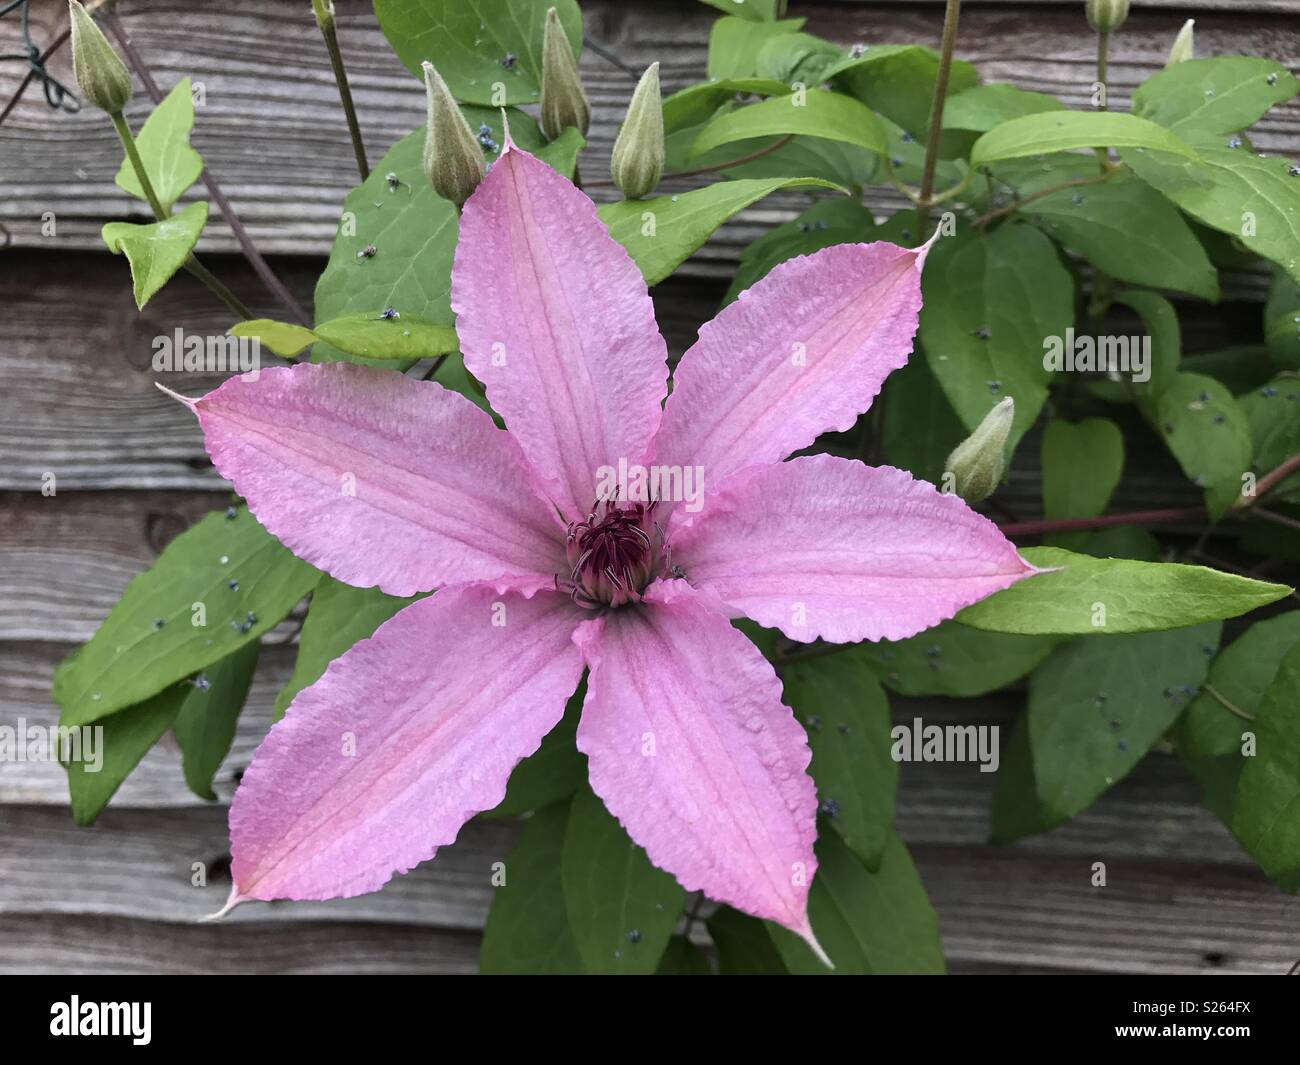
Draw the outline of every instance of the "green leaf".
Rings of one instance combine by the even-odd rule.
[[[1290,99],[1300,90],[1300,83],[1281,65],[1273,61],[1254,57],[1234,56],[1189,60],[1161,70],[1141,84],[1133,93],[1132,108],[1135,113],[1180,133],[1197,134],[1223,134],[1247,129],[1274,105]]]
[[[805,21],[801,18],[772,21],[756,21],[734,15],[717,19],[711,28],[708,47],[707,74],[710,80],[724,80],[738,78],[750,78],[758,76],[758,56],[763,46],[775,36],[793,33],[801,29]]]
[[[232,326],[228,331],[229,336],[256,338],[261,346],[265,347],[278,356],[286,358],[295,357],[317,340],[317,335],[309,329],[300,325],[267,319],[251,319]]]
[[[1047,395],[1048,372],[1043,365],[1044,337],[1063,336],[1074,320],[1074,283],[1051,241],[1036,228],[1022,224],[1001,225],[985,238],[942,238],[928,257],[922,281],[924,300],[920,316],[920,336],[930,368],[969,433],[975,429],[998,399],[1014,396],[1015,416],[1007,454],[1036,418]]]
[[[1205,491],[1207,511],[1217,520],[1239,498],[1243,487],[1242,476],[1251,468],[1252,446],[1250,427],[1245,415],[1227,389],[1212,378],[1190,373],[1178,373],[1156,398],[1151,418],[1186,475]]]
[[[678,935],[671,938],[656,971],[656,975],[713,975],[713,971],[705,954],[686,937]]]
[[[1265,385],[1273,375],[1276,368],[1271,359],[1267,348],[1260,344],[1241,344],[1187,356],[1182,359],[1180,365],[1185,370],[1210,376],[1224,384],[1235,396]]]
[[[984,133],[976,142],[971,151],[970,165],[976,167],[999,161],[1097,147],[1138,147],[1166,152],[1194,160],[1196,155],[1192,148],[1164,127],[1134,115],[1112,112],[1054,111],[1011,119]]]
[[[760,137],[732,142],[698,156],[689,154],[701,127],[683,131],[667,142],[668,165],[676,170],[703,166],[719,167],[720,174],[729,179],[745,179],[783,177],[820,178],[848,188],[861,188],[877,179],[880,160],[876,154],[856,145],[814,136],[794,136],[787,140],[775,137]],[[756,158],[746,158],[760,151],[766,152]]]
[[[793,708],[807,731],[813,759],[808,770],[816,783],[821,812],[838,835],[869,869],[878,868],[892,829],[899,765],[892,759],[889,704],[868,664],[855,652],[847,651],[815,661],[790,663],[783,669],[784,701]]]
[[[148,571],[136,577],[90,641],[61,664],[54,677],[54,699],[62,708],[61,722],[66,725],[84,725],[149,698],[167,687],[211,665],[258,638],[285,617],[320,579],[319,572],[287,551],[242,507],[229,516],[212,513],[171,542]]]
[[[1199,156],[1197,162],[1160,153],[1121,151],[1121,158],[1142,179],[1173,201],[1180,209],[1206,225],[1238,239],[1250,250],[1281,265],[1292,278],[1300,283],[1300,182],[1290,172],[1290,163],[1284,158],[1259,156],[1244,148],[1207,147],[1197,144]]]
[[[1233,824],[1233,832],[1269,877],[1290,893],[1300,890],[1300,716],[1295,711],[1300,702],[1300,643],[1287,652],[1260,703],[1256,723],[1257,753],[1245,763],[1237,790]]]
[[[588,787],[583,789],[572,798],[562,854],[562,879],[569,926],[586,972],[597,974],[649,974],[655,972],[677,922],[686,894],[671,874],[655,867]]]
[[[1043,833],[1063,823],[1066,819],[1049,811],[1039,798],[1030,747],[1028,714],[1022,714],[1015,723],[1011,737],[1003,749],[994,782],[994,790],[991,808],[990,843],[996,845],[1008,844],[1026,836]]]
[[[1150,562],[1158,562],[1162,556],[1160,544],[1150,532],[1137,526],[1116,526],[1078,534],[1063,534],[1050,538],[1050,546],[1065,547],[1070,550],[1100,558],[1116,558]]]
[[[189,205],[165,220],[145,225],[117,222],[105,224],[101,232],[102,239],[110,252],[124,254],[129,261],[133,282],[133,291],[137,307],[142,309],[148,301],[187,261],[206,223],[208,212],[207,202],[197,202]]]
[[[822,76],[918,138],[923,139],[928,128],[930,111],[939,65],[938,53],[920,45],[878,45],[867,48],[861,56],[846,58],[841,64],[824,72]],[[975,86],[980,78],[976,68],[966,61],[954,60],[950,68],[948,92],[955,96]]]
[[[501,803],[485,816],[516,816],[567,798],[587,785],[587,759],[576,749],[576,733],[585,697],[586,683],[584,678],[568,701],[563,718],[544,738],[538,750],[517,764],[510,777],[505,796]]]
[[[245,645],[194,678],[194,690],[187,695],[173,724],[174,732],[182,753],[182,766],[187,785],[198,797],[211,801],[217,798],[212,785],[215,776],[230,749],[239,715],[243,707],[258,659],[260,644],[255,641]]]
[[[767,40],[760,49],[756,61],[758,74],[762,77],[771,78],[792,85],[814,86],[826,81],[825,72],[846,58],[844,48],[815,35],[799,32],[778,35]]]
[[[1213,622],[1188,628],[1110,638],[1095,636],[1074,641],[1057,649],[1030,678],[1028,713],[1029,738],[1038,796],[1050,818],[1071,818],[1082,811],[1115,782],[1127,775],[1171,726],[1199,688],[1218,645],[1221,623]]]
[[[753,242],[743,251],[732,283],[723,301],[728,303],[767,274],[778,264],[796,256],[808,254],[836,244],[872,239],[875,222],[870,210],[851,198],[838,198],[818,201],[792,221],[775,227]]]
[[[1279,466],[1290,457],[1300,453],[1300,381],[1293,376],[1279,376],[1264,386],[1239,398],[1237,402],[1247,422],[1254,449],[1254,466],[1262,475]],[[1300,472],[1288,477],[1271,490],[1268,497],[1270,501],[1300,502]]]
[[[1300,284],[1279,270],[1275,269],[1270,284],[1264,315],[1265,339],[1269,353],[1276,365],[1285,369],[1300,370]]]
[[[204,165],[201,156],[190,146],[189,136],[194,124],[194,112],[191,79],[187,76],[182,78],[167,96],[155,107],[136,136],[136,147],[155,193],[165,211],[169,212],[175,203],[200,176]],[[129,194],[141,200],[146,199],[130,160],[125,158],[115,177],[116,184]]]
[[[1008,84],[992,84],[968,89],[946,98],[943,115],[943,128],[979,132],[985,132],[1011,119],[1051,111],[1063,110],[1064,106],[1056,97],[1047,94],[1022,90]]]
[[[1119,634],[1157,631],[1238,616],[1288,595],[1288,587],[1198,566],[1091,558],[1053,547],[1022,548],[1020,555],[1037,567],[1061,567],[1053,571],[1032,576],[959,612],[957,621],[985,631],[1028,634]]]
[[[292,675],[277,695],[274,705],[274,719],[279,720],[298,693],[320,678],[328,665],[359,641],[372,635],[378,627],[419,597],[401,598],[388,595],[375,588],[356,588],[324,575],[314,590],[299,638],[297,657]]]
[[[1041,446],[1042,487],[1045,518],[1050,520],[1094,517],[1104,512],[1122,473],[1124,461],[1123,437],[1115,423],[1106,418],[1089,418],[1073,424],[1056,417],[1047,424]]]
[[[757,137],[799,134],[847,143],[878,153],[886,151],[884,129],[874,113],[854,98],[819,89],[809,89],[804,92],[775,97],[718,115],[706,124],[697,137],[692,148],[692,158],[725,144]]]
[[[1051,636],[1022,636],[978,631],[953,621],[946,621],[933,628],[906,640],[862,644],[854,651],[844,653],[857,655],[890,690],[906,696],[940,695],[962,697],[983,695],[1001,688],[1026,675],[1047,656],[1059,641]]]
[[[1123,437],[1117,426],[1107,418],[1090,418],[1074,424],[1055,417],[1047,425],[1041,444],[1042,489],[1045,518],[1050,520],[1094,517],[1104,512],[1122,473],[1124,461]],[[1095,542],[1088,531],[1050,533],[1045,539],[1046,544],[1091,554],[1099,554],[1097,550],[1086,550],[1084,545]]]
[[[935,380],[924,352],[917,350],[902,369],[896,371],[887,378],[882,399],[884,412],[883,449],[889,463],[909,471],[919,478],[935,483],[939,482],[945,470],[947,457],[969,432],[958,418],[944,392]]]
[[[525,823],[504,865],[505,884],[496,885],[485,927],[480,954],[480,971],[484,974],[577,974],[583,971],[582,960],[568,923],[561,869],[569,811],[567,800],[537,811]]]
[[[706,82],[690,86],[670,96],[663,101],[664,130],[667,135],[701,124],[717,112],[719,108],[740,95],[777,96],[790,93],[790,86],[781,81],[765,78],[730,78],[722,80]]]
[[[391,360],[415,360],[458,351],[459,343],[454,327],[436,325],[414,317],[385,318],[371,315],[348,315],[316,325],[316,335],[347,354],[370,359]]]
[[[543,32],[547,8],[554,6],[575,55],[581,54],[583,33],[582,16],[576,0],[374,0],[376,19],[395,53],[410,72],[420,77],[422,61],[432,62],[459,101],[481,105],[537,103],[540,92]],[[493,98],[496,85],[503,86],[504,96]]]
[[[1020,213],[1042,220],[1051,235],[1112,277],[1132,283],[1186,292],[1216,302],[1220,293],[1216,269],[1182,214],[1163,196],[1133,175],[1120,172],[1106,181],[1091,186],[1060,190],[1026,204]],[[1141,242],[1133,240],[1134,233],[1142,233]]]
[[[671,274],[675,268],[701,246],[718,227],[739,211],[779,189],[807,187],[845,191],[827,181],[805,178],[776,178],[724,181],[678,195],[666,195],[647,200],[626,200],[605,204],[598,209],[599,216],[609,229],[611,236],[626,248],[642,272],[648,285],[654,285]]]
[[[936,917],[905,844],[892,832],[878,872],[870,873],[835,835],[822,833],[817,846],[819,867],[809,895],[809,914],[815,935],[835,966],[836,974],[932,974],[946,971]],[[829,972],[801,939],[785,929],[769,923],[768,930],[790,972],[798,974],[825,974]]]
[[[66,757],[77,754],[76,749],[59,751],[68,776],[71,809],[77,825],[88,825],[94,822],[125,779],[172,725],[187,698],[197,690],[186,683],[177,683],[137,705],[121,710],[94,726],[83,727],[71,734],[85,741],[94,736],[95,749],[82,743],[79,759]]]
[[[719,975],[786,975],[788,971],[769,934],[764,922],[727,906],[720,906],[707,921],[707,928],[717,950]]]
[[[1214,659],[1204,688],[1188,707],[1179,723],[1177,739],[1178,754],[1191,758],[1235,757],[1235,772],[1240,772],[1243,733],[1253,729],[1253,724],[1240,714],[1256,716],[1265,693],[1285,655],[1300,639],[1300,609],[1254,624],[1228,646]]]
[[[699,0],[707,5],[745,20],[755,22],[774,22],[777,17],[776,11],[778,0]]]

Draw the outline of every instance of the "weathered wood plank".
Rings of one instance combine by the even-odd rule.
[[[309,17],[299,8],[262,0],[210,7],[146,1],[120,5],[138,49],[165,87],[187,73],[204,83],[208,95],[193,137],[263,252],[323,254],[330,245],[343,195],[354,181],[354,165],[322,45]],[[19,247],[98,248],[102,221],[131,211],[131,203],[111,184],[121,153],[109,125],[90,107],[78,115],[53,114],[30,92],[0,131],[0,181],[9,191],[0,213]],[[980,64],[986,77],[1060,95],[1070,106],[1085,106],[1093,79],[1093,44],[1077,4],[1040,8],[974,7],[963,18],[959,54]],[[702,76],[708,26],[717,12],[697,4],[590,0],[584,4],[589,37],[635,70],[660,59],[665,89],[674,90]],[[374,156],[422,121],[420,86],[396,61],[364,2],[339,3],[341,37],[362,124]],[[811,30],[843,43],[937,42],[942,12],[936,5],[807,5],[799,5]],[[1232,12],[1206,12],[1197,23],[1200,54],[1261,53],[1293,66],[1300,60],[1300,37],[1286,17],[1234,8]],[[1113,49],[1110,74],[1114,97],[1121,106],[1134,86],[1161,66],[1182,12],[1135,10]],[[593,104],[593,126],[583,172],[601,174],[632,85],[628,75],[589,51],[582,63]],[[725,277],[739,250],[773,221],[787,217],[799,197],[776,197],[725,228],[686,268],[688,273]],[[1261,150],[1295,153],[1300,142],[1300,106],[1278,108],[1256,127]],[[871,189],[868,202],[879,215],[904,205],[898,194],[884,187]],[[200,247],[208,251],[234,250],[226,227],[214,220]],[[33,5],[45,38],[64,15],[56,0]],[[0,68],[0,99],[5,97],[20,75],[15,67]],[[58,237],[41,236],[44,211],[55,212]],[[148,105],[139,93],[129,115],[138,125]],[[52,65],[59,77],[70,78],[66,51]],[[16,30],[0,22],[0,45]]]
[[[910,842],[939,917],[947,956],[957,966],[1004,965],[1137,972],[1285,972],[1296,950],[1293,933],[1300,903],[1277,892],[1253,869],[1191,861],[1126,858],[1109,849],[1058,854],[1021,846],[1011,848]],[[190,886],[193,862],[214,863],[224,851],[224,826],[217,810],[163,813],[117,812],[106,815],[103,828],[89,832],[58,823],[48,809],[3,809],[5,863],[13,870],[0,885],[0,923],[16,928],[50,919],[67,928],[89,919],[150,922],[151,936],[189,958],[191,943],[204,944],[211,928],[190,923],[222,903],[226,885],[215,875],[207,889]],[[323,903],[245,904],[218,926],[237,936],[255,928],[273,942],[308,939],[294,956],[301,963],[320,964],[316,928],[337,927],[345,938],[364,926],[373,949],[388,949],[393,926],[419,939],[435,931],[473,932],[481,927],[491,902],[491,863],[505,859],[517,825],[475,823],[438,857],[372,895]],[[1092,887],[1092,861],[1107,862],[1107,887]],[[12,957],[13,941],[6,941],[5,956]]]
[[[18,975],[69,975],[99,973],[201,975],[214,974],[468,974],[477,971],[479,935],[441,930],[329,923],[267,928],[261,925],[213,924],[177,928],[148,921],[44,915],[33,917],[0,917],[0,973]]]

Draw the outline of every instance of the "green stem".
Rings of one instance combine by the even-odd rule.
[[[370,170],[345,68],[339,47],[331,5],[313,0],[317,21],[326,45],[349,131],[360,176],[363,181],[368,178]]]
[[[139,154],[134,137],[123,114],[119,112],[111,116],[114,126],[146,199],[156,219],[160,222],[170,217],[158,197]],[[242,320],[249,320],[254,317],[251,311],[190,252],[184,264],[185,269],[208,288],[230,311]]]
[[[1211,684],[1205,683],[1202,688],[1213,697],[1225,709],[1242,719],[1248,721],[1255,721],[1255,716],[1232,703]]]
[[[940,60],[930,114],[925,159],[918,199],[917,218],[917,238],[922,242],[925,238],[934,185],[934,178],[942,129],[942,119],[954,48],[957,34],[961,0],[947,0],[944,21]]]

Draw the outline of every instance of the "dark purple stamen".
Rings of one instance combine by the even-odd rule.
[[[642,591],[655,576],[667,569],[667,553],[661,531],[654,519],[655,504],[599,501],[585,520],[572,523],[568,526],[567,553],[570,570],[567,580],[557,579],[557,585],[569,591],[576,603],[592,609],[640,601]]]

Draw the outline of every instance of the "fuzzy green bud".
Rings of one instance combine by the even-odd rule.
[[[322,31],[327,32],[335,28],[335,10],[333,0],[312,0],[312,7],[318,26]]]
[[[1086,15],[1090,26],[1099,33],[1112,33],[1118,30],[1127,18],[1129,7],[1129,0],[1086,0]]]
[[[540,106],[540,122],[543,133],[548,140],[556,140],[567,127],[574,127],[585,136],[590,126],[590,106],[581,82],[577,60],[559,19],[556,9],[552,7],[547,12],[544,32]]]
[[[615,143],[611,159],[611,174],[615,183],[628,199],[640,199],[653,192],[663,173],[665,157],[664,129],[659,74],[659,62],[654,62],[644,73],[633,94],[626,117]]]
[[[1168,56],[1166,67],[1170,67],[1194,58],[1194,19],[1188,19],[1185,23],[1176,37]]]
[[[72,51],[76,78],[82,93],[89,102],[111,115],[120,114],[132,95],[130,76],[125,65],[82,4],[74,0],[69,0]]]
[[[953,450],[945,464],[945,481],[951,475],[952,481],[944,485],[970,503],[978,502],[991,495],[1001,481],[1005,466],[1004,452],[1014,417],[1014,400],[1007,396],[991,409],[970,436]]]
[[[445,82],[432,65],[427,61],[422,64],[427,93],[427,127],[423,163],[424,171],[435,192],[460,208],[470,196],[486,174],[486,160],[482,149]]]

